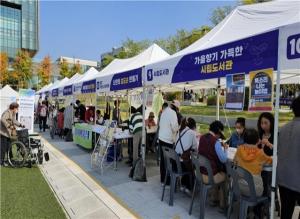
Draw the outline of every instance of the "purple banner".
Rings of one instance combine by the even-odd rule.
[[[82,83],[81,92],[84,93],[92,93],[96,92],[96,79],[93,79],[95,80],[86,81]]]
[[[126,72],[124,72],[117,74],[114,75],[111,82],[111,91],[121,90],[125,89],[129,89],[139,87],[143,86],[142,85],[142,76],[141,78],[142,72],[142,68],[138,68],[138,69],[131,70]]]
[[[243,72],[247,74],[251,71],[258,69],[272,68],[277,71],[278,47],[278,29],[270,32],[251,37],[230,43],[205,50],[186,55],[181,58],[174,71],[172,79],[172,83],[200,80],[224,77],[228,74]]]
[[[68,85],[70,86],[65,86],[63,89],[63,96],[72,95],[73,92],[72,85]]]
[[[52,95],[53,97],[57,97],[58,95],[58,90],[59,92],[58,88],[52,90]]]

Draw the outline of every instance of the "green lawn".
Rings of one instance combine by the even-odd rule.
[[[1,214],[0,218],[6,219],[23,218],[33,219],[34,218],[38,219],[43,218],[56,218],[54,219],[66,218],[65,214],[62,209],[41,173],[37,167],[29,168],[23,168],[17,169],[5,167],[0,169],[1,173]]]
[[[181,106],[180,108],[180,112],[183,114],[194,115],[198,115],[215,116],[216,114],[216,107],[198,106]],[[243,111],[239,112],[231,111],[226,110],[226,113],[227,117],[232,117],[236,118],[239,117],[252,118],[254,119],[259,117],[260,113],[261,112],[255,112]],[[281,124],[285,123],[293,119],[293,114],[292,112],[288,112],[286,113],[280,112],[279,116],[279,120]],[[225,116],[224,110],[222,108],[220,111],[220,117]]]

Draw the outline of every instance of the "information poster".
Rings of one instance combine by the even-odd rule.
[[[21,124],[25,125],[25,129],[26,128],[32,133],[34,130],[34,113],[35,95],[35,91],[30,89],[20,89],[19,92],[19,108],[18,119]]]
[[[243,110],[244,105],[245,93],[245,74],[243,73],[239,74],[235,74],[227,75],[226,78],[226,102],[225,107],[226,109],[235,110]]]
[[[250,80],[249,105],[249,111],[272,111],[273,107],[273,68],[268,68],[270,69],[266,69],[255,71],[250,72],[249,76]]]

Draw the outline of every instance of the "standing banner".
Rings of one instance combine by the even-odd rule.
[[[243,110],[244,105],[245,93],[245,74],[243,73],[239,74],[231,74],[226,76],[226,102],[225,107],[226,109],[235,110]]]
[[[20,89],[19,92],[19,106],[18,119],[21,124],[25,125],[25,129],[26,128],[32,133],[34,130],[34,113],[35,95],[35,91],[30,89]]]
[[[250,72],[249,78],[250,78],[249,102],[249,111],[272,111],[273,107],[273,68],[268,68],[270,69],[266,69],[254,71]]]

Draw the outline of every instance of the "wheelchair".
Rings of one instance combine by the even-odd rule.
[[[38,134],[29,134],[28,129],[20,129],[18,130],[17,131],[17,138],[12,140],[10,146],[8,150],[8,160],[9,164],[13,167],[20,168],[26,165],[30,167],[34,164],[42,164],[44,159],[43,145],[41,139],[40,139]]]

